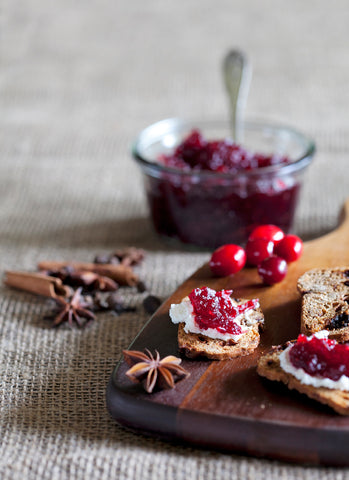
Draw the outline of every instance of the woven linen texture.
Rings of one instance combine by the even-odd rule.
[[[43,259],[91,261],[96,253],[105,253],[128,244],[143,247],[148,255],[138,271],[152,293],[165,298],[208,258],[208,252],[186,252],[163,244],[152,232],[139,173],[129,154],[130,144],[140,129],[159,119],[174,116],[206,119],[227,117],[227,104],[220,76],[220,62],[226,49],[238,45],[248,52],[255,69],[246,115],[296,126],[314,138],[318,149],[313,165],[309,169],[294,230],[308,239],[336,227],[339,210],[348,192],[349,125],[346,118],[349,106],[349,9],[346,1],[296,0],[292,2],[231,0],[171,2],[158,0],[110,2],[106,0],[48,2],[44,0],[4,1],[0,8],[0,252],[2,269],[32,270]],[[98,320],[85,330],[62,328],[53,330],[44,318],[50,308],[43,299],[0,287],[0,479],[130,479],[154,480],[279,479],[340,480],[346,478],[347,470],[298,466],[170,444],[131,433],[119,427],[108,415],[105,404],[106,386],[118,358],[148,318],[141,305],[144,295],[124,288],[125,303],[138,311],[115,316],[109,313],[98,314]]]

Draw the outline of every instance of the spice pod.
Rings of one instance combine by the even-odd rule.
[[[59,278],[49,276],[39,273],[32,273],[16,271],[6,271],[5,273],[6,277],[4,281],[5,285],[39,295],[55,298],[59,296],[67,297],[71,295],[71,291],[70,287],[64,286]]]
[[[136,286],[139,280],[137,275],[133,271],[131,267],[127,265],[117,264],[100,264],[84,262],[67,262],[47,261],[43,261],[38,264],[38,268],[41,270],[50,271],[58,270],[65,267],[71,267],[77,270],[93,272],[103,276],[109,277],[121,285]]]

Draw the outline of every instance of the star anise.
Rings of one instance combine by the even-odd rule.
[[[181,363],[181,359],[171,355],[161,359],[158,350],[155,356],[146,348],[145,353],[134,350],[124,350],[123,353],[125,360],[131,367],[126,373],[126,374],[134,383],[141,382],[144,388],[148,393],[152,393],[156,385],[160,389],[173,388],[176,382],[191,375],[184,368],[179,365]]]
[[[56,297],[55,300],[59,310],[55,312],[56,314],[53,322],[53,326],[57,326],[67,321],[70,326],[73,326],[74,321],[79,327],[85,326],[91,321],[96,318],[93,312],[89,309],[89,305],[81,294],[81,287],[76,290],[74,294],[71,298],[67,300],[61,297]]]
[[[82,287],[86,291],[92,291],[97,290],[106,292],[106,291],[110,292],[118,290],[118,285],[115,281],[110,278],[93,272],[82,270],[77,270],[72,267],[68,266],[69,267],[63,267],[59,270],[45,271],[44,273],[48,275],[60,278],[64,284],[74,287]]]

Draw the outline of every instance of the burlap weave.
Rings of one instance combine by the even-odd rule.
[[[207,253],[190,253],[167,247],[155,237],[149,223],[139,174],[129,155],[130,141],[143,126],[170,115],[191,118],[225,118],[227,111],[218,64],[228,47],[240,46],[248,52],[255,68],[246,115],[294,125],[310,134],[317,141],[318,153],[310,170],[297,218],[296,231],[308,238],[335,227],[339,210],[348,192],[349,110],[349,6],[346,0],[325,1],[231,0],[202,1],[134,0],[61,0],[57,2],[3,0],[0,10],[0,254],[2,269],[33,269],[39,259],[63,259],[92,260],[94,254],[125,245],[145,247],[148,256],[139,271],[153,293],[165,298],[208,257]],[[124,290],[127,305],[138,306],[137,313],[127,313],[117,317],[105,312],[86,330],[63,328],[53,331],[43,318],[48,306],[41,299],[0,287],[0,409],[1,413],[0,479],[10,479],[205,479],[345,479],[345,469],[304,467],[168,444],[124,431],[107,415],[104,392],[111,372],[123,348],[127,346],[148,317],[141,308],[142,294]]]

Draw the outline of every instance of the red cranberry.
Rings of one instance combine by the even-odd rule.
[[[287,273],[287,263],[284,259],[274,255],[262,261],[262,262],[258,267],[258,272],[262,279],[265,284],[271,285],[282,281],[285,277]]]
[[[209,262],[210,268],[213,274],[217,276],[227,276],[236,273],[243,268],[246,262],[246,256],[245,252],[243,248],[237,245],[232,244],[228,244],[220,247],[214,251]]]
[[[277,226],[268,224],[269,225],[261,225],[255,228],[252,232],[249,237],[249,239],[261,238],[265,238],[272,241],[276,244],[281,241],[284,237],[284,234],[282,230],[278,227]]]
[[[247,243],[246,248],[246,255],[247,261],[250,265],[254,265],[256,266],[260,264],[264,259],[270,257],[273,253],[274,247],[274,243],[266,238],[250,238]]]
[[[285,259],[289,263],[298,260],[302,254],[303,248],[303,242],[298,236],[294,235],[287,235],[277,244],[275,253],[279,256]]]

